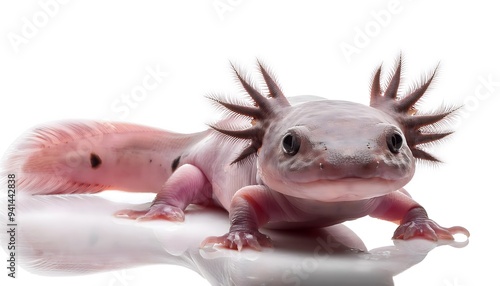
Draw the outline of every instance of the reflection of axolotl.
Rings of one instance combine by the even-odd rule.
[[[401,188],[410,181],[414,173],[416,160],[438,161],[435,157],[417,146],[439,140],[451,133],[440,130],[442,120],[452,113],[452,109],[430,114],[421,114],[414,107],[429,86],[434,75],[430,76],[426,82],[405,96],[398,96],[401,68],[401,60],[385,88],[380,85],[381,67],[375,73],[371,89],[370,106],[344,101],[333,100],[311,101],[292,106],[266,69],[259,63],[259,69],[267,88],[265,96],[235,69],[237,78],[253,103],[216,97],[210,98],[226,111],[228,116],[208,130],[193,134],[179,134],[146,127],[122,123],[79,122],[55,124],[38,128],[21,140],[9,153],[4,171],[17,174],[19,190],[35,194],[93,193],[108,189],[158,193],[148,210],[122,210],[115,215],[136,219],[164,219],[174,221],[184,221],[184,211],[189,204],[215,204],[229,211],[231,227],[227,235],[207,238],[202,244],[220,244],[229,248],[234,248],[271,246],[270,238],[259,232],[259,227],[280,228],[303,228],[328,226],[368,215],[399,223],[393,238],[406,239],[421,237],[432,240],[443,239],[452,240],[455,233],[469,234],[464,227],[444,228],[428,218],[425,210]]]

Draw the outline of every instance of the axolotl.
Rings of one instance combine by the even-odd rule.
[[[210,204],[219,206],[229,211],[230,227],[228,234],[205,239],[201,246],[217,244],[232,249],[272,247],[272,239],[258,230],[263,227],[283,229],[324,227],[363,217],[367,215],[398,223],[393,238],[405,240],[415,238],[453,240],[453,235],[459,233],[469,236],[467,229],[457,226],[449,228],[443,227],[429,218],[425,210],[403,188],[413,177],[417,160],[437,162],[437,158],[422,148],[423,144],[437,141],[452,133],[442,129],[442,121],[457,109],[450,108],[432,113],[424,113],[416,109],[417,103],[425,93],[434,78],[436,70],[408,94],[399,94],[401,74],[401,58],[385,84],[381,84],[382,64],[373,75],[369,106],[342,100],[317,100],[291,104],[267,67],[258,61],[257,68],[265,86],[262,91],[240,70],[232,66],[237,79],[248,96],[247,100],[213,96],[208,98],[228,115],[205,131],[192,134],[181,134],[127,123],[88,121],[78,121],[55,123],[36,128],[18,141],[10,151],[4,164],[4,171],[17,175],[19,191],[30,194],[55,194],[94,193],[110,189],[137,192],[153,192],[157,194],[150,207],[144,210],[123,210],[114,214],[119,217],[142,220],[162,219],[181,222],[186,218],[184,212],[189,204]]]

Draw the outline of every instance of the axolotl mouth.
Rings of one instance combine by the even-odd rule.
[[[282,175],[281,180],[274,180],[272,177],[272,172],[267,175],[263,174],[263,179],[270,187],[274,186],[278,191],[295,197],[332,202],[337,201],[350,201],[367,199],[387,194],[401,188],[409,182],[414,174],[413,161],[409,160],[395,160],[383,161],[375,160],[371,163],[359,164],[353,163],[349,164],[343,161],[343,164],[335,164],[324,163],[320,169],[314,168],[306,168],[300,171],[300,174],[295,174],[291,172]]]
[[[390,179],[379,177],[366,178],[356,177],[347,177],[335,179],[322,179],[306,182],[296,182],[292,180],[282,181],[284,180],[276,180],[269,176],[263,175],[262,179],[270,188],[283,194],[299,198],[328,202],[353,201],[368,199],[384,195],[397,190],[401,188],[411,180],[411,175],[405,178],[395,179]]]

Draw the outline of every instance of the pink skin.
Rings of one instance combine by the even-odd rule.
[[[186,164],[178,168],[161,188],[156,197],[151,207],[147,210],[136,211],[132,210],[125,210],[115,213],[116,216],[142,220],[163,219],[174,221],[184,221],[184,215],[183,210],[190,204],[205,204],[211,201],[211,185],[201,170],[192,165]]]
[[[235,113],[252,118],[251,125],[241,117],[231,117],[205,132],[183,135],[145,127],[121,123],[76,122],[49,126],[35,130],[7,155],[4,171],[19,174],[19,189],[32,194],[46,194],[91,193],[109,189],[142,192],[157,192],[156,197],[148,210],[124,210],[117,212],[116,216],[142,220],[163,219],[173,221],[184,221],[184,211],[189,204],[213,204],[227,209],[232,226],[226,235],[206,238],[202,245],[220,244],[225,247],[240,250],[246,247],[257,249],[272,246],[271,239],[258,230],[263,227],[274,228],[296,228],[323,227],[369,215],[400,224],[393,235],[395,239],[422,238],[435,241],[440,239],[453,240],[453,234],[462,233],[469,236],[469,232],[463,227],[444,228],[428,218],[426,211],[402,189],[413,177],[416,159],[438,161],[432,155],[420,149],[417,145],[438,140],[450,133],[444,132],[427,133],[421,127],[432,126],[452,112],[419,116],[412,108],[426,90],[431,80],[401,99],[397,95],[400,71],[400,64],[384,93],[380,89],[380,69],[375,75],[372,86],[371,107],[344,101],[327,100],[308,102],[291,106],[263,67],[259,66],[269,92],[269,97],[263,96],[236,72],[241,84],[255,102],[251,105],[240,105],[214,98],[215,102]],[[249,129],[232,130],[241,123]]]

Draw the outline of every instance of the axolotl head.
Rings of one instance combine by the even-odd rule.
[[[383,195],[398,190],[410,181],[413,176],[417,159],[439,161],[434,157],[417,146],[441,139],[452,132],[439,132],[435,124],[450,114],[452,110],[434,114],[420,115],[413,106],[424,94],[434,75],[419,87],[405,96],[399,98],[397,94],[400,79],[401,60],[383,93],[380,84],[381,67],[375,74],[372,86],[370,106],[352,102],[335,100],[311,101],[292,106],[284,96],[280,89],[266,69],[259,62],[259,69],[266,83],[269,95],[265,97],[254,87],[235,69],[236,74],[243,87],[253,100],[253,105],[238,104],[211,98],[235,114],[251,117],[252,126],[242,130],[212,126],[215,129],[234,138],[249,140],[249,144],[232,163],[241,163],[257,154],[257,166],[259,179],[272,190],[294,197],[328,202],[362,200]]]
[[[325,201],[337,201],[358,200],[382,195],[396,190],[407,184],[414,174],[415,160],[405,139],[403,131],[398,127],[398,123],[382,111],[365,105],[344,101],[325,100],[304,103],[290,108],[286,115],[271,124],[263,139],[263,143],[258,153],[258,166],[259,174],[264,183],[274,190],[297,197]]]

